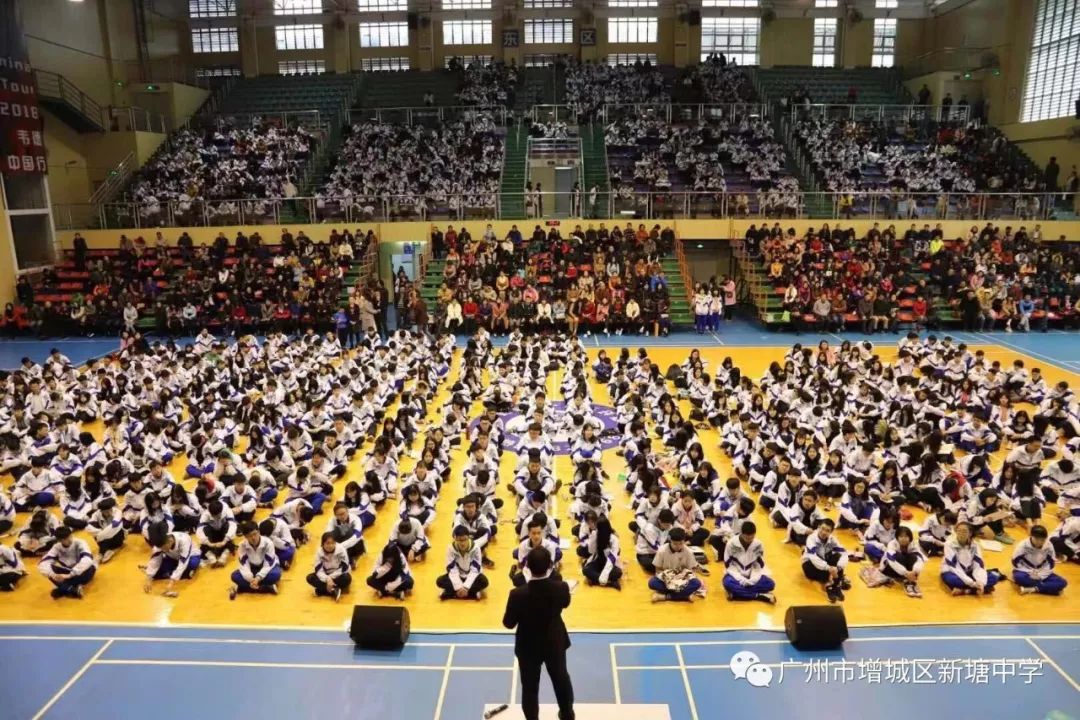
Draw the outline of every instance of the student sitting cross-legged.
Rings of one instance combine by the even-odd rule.
[[[339,600],[342,593],[348,590],[352,580],[351,575],[351,564],[346,549],[340,546],[336,541],[333,532],[323,532],[319,547],[316,551],[314,571],[306,577],[307,583],[312,586],[316,597],[332,597],[335,602]]]
[[[1059,595],[1067,585],[1067,581],[1053,571],[1056,563],[1056,555],[1054,545],[1048,541],[1049,533],[1043,525],[1033,525],[1030,531],[1030,536],[1018,544],[1013,554],[1013,580],[1018,586],[1021,594],[1038,593],[1048,595]]]
[[[89,546],[84,540],[72,537],[72,529],[62,526],[55,530],[55,541],[38,565],[40,572],[54,584],[51,594],[54,599],[69,597],[79,599],[83,597],[84,588],[93,578],[97,570],[97,566]]]
[[[383,549],[371,574],[367,579],[367,583],[376,593],[379,598],[391,596],[403,601],[414,585],[414,580],[410,572],[406,557],[396,542],[390,541]]]
[[[756,539],[756,525],[748,520],[740,523],[738,535],[726,543],[723,560],[726,568],[722,583],[729,600],[761,600],[775,605],[776,599],[774,594],[775,584],[764,563],[764,548],[761,542]]]
[[[163,594],[168,597],[177,597],[178,593],[174,590],[174,584],[177,580],[194,578],[202,559],[190,536],[182,532],[170,532],[164,523],[151,528],[149,533],[151,545],[154,549],[145,569],[146,578],[144,584],[144,592],[151,592],[154,580],[167,579],[168,583]]]
[[[483,599],[485,590],[489,584],[486,576],[482,573],[481,550],[473,540],[467,527],[460,525],[453,530],[453,541],[447,551],[447,573],[437,579],[436,584],[443,591],[439,599]]]
[[[848,561],[848,553],[838,542],[834,536],[835,524],[829,517],[818,520],[813,533],[807,538],[802,557],[802,568],[805,576],[809,579],[823,584],[830,602],[834,603],[844,599],[843,591],[850,588],[850,582],[843,573]]]
[[[235,599],[238,593],[251,593],[278,594],[277,584],[281,577],[282,572],[274,544],[270,539],[260,534],[258,526],[253,521],[246,521],[239,527],[244,539],[240,544],[238,552],[239,566],[231,575],[232,585],[229,591],[230,600]]]
[[[974,539],[972,526],[966,522],[959,522],[944,548],[944,556],[941,566],[941,577],[946,586],[951,589],[952,595],[977,594],[990,594],[1002,576],[995,570],[987,571],[982,555],[981,548]]]
[[[691,601],[695,594],[703,594],[703,582],[695,576],[694,570],[708,574],[700,565],[694,553],[687,543],[687,537],[683,528],[675,527],[669,532],[667,540],[658,550],[652,560],[656,575],[649,579],[648,587],[653,590],[652,601],[657,602],[668,600]]]

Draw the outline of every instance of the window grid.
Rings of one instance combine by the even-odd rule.
[[[875,8],[880,9],[897,9],[899,4],[897,0],[875,0]]]
[[[189,18],[210,18],[233,17],[237,15],[236,0],[189,0]]]
[[[658,39],[658,17],[616,17],[608,19],[608,43],[656,43]]]
[[[459,20],[457,21],[443,21],[443,45],[492,45],[492,20]]]
[[[407,47],[409,43],[408,22],[391,22],[359,23],[360,46],[364,48]]]
[[[326,70],[324,60],[284,60],[278,62],[278,74],[285,75],[324,73]]]
[[[449,68],[452,61],[456,59],[461,62],[463,66],[467,67],[474,64],[482,66],[486,66],[492,63],[493,55],[456,55],[454,56],[446,56],[444,59],[444,67]]]
[[[214,66],[210,67],[199,67],[195,69],[195,78],[201,78],[224,77],[238,77],[242,75],[240,68],[233,66]]]
[[[815,8],[823,9],[834,8],[838,8],[839,4],[839,0],[815,0]]]
[[[312,24],[297,24],[299,25],[275,26],[276,46],[277,50],[311,50],[324,48],[324,33],[322,25]]]
[[[616,8],[652,7],[658,7],[658,0],[608,0],[608,6]]]
[[[648,62],[655,66],[657,63],[657,55],[653,53],[614,53],[607,55],[607,63],[609,66],[634,65],[639,61],[642,63]]]
[[[558,56],[554,54],[546,53],[538,53],[536,54],[525,54],[524,59],[525,67],[547,67],[554,64]]]
[[[357,10],[360,12],[372,12],[407,11],[408,7],[408,0],[357,0]]]
[[[524,23],[524,43],[529,44],[565,44],[574,42],[573,31],[573,19],[559,19],[545,18],[543,19],[526,19]]]
[[[410,61],[408,57],[385,57],[383,58],[365,58],[361,59],[361,69],[366,72],[381,72],[410,70]]]
[[[238,28],[214,28],[194,28],[191,31],[193,53],[239,52]]]
[[[816,67],[835,67],[836,61],[837,18],[814,18],[814,41],[812,65]]]
[[[704,62],[711,54],[723,53],[729,61],[733,59],[740,65],[757,65],[759,61],[758,56],[758,45],[760,30],[760,20],[756,18],[723,18],[709,17],[702,20],[701,58]]]
[[[874,21],[872,67],[893,67],[895,58],[895,46],[897,30],[897,20],[893,18],[876,18]]]
[[[524,0],[523,5],[523,9],[537,9],[560,8],[574,8],[573,0]]]
[[[442,8],[445,10],[461,10],[484,9],[491,9],[492,5],[491,0],[442,0]]]
[[[731,8],[747,8],[758,7],[760,4],[759,0],[703,0],[702,7]]]
[[[1022,109],[1022,122],[1029,122],[1071,116],[1074,109],[1074,103],[1080,93],[1080,64],[1076,60],[1080,55],[1080,0],[1040,0],[1036,11],[1031,54],[1026,73]]]
[[[323,10],[323,0],[274,0],[273,5],[273,10],[275,15],[290,15],[321,14]]]

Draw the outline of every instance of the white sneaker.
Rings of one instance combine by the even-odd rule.
[[[662,602],[667,600],[667,596],[663,594],[659,593],[653,593],[651,597],[651,602],[655,603]]]
[[[217,555],[212,552],[207,552],[203,558],[210,567],[217,567]]]
[[[1033,594],[1037,592],[1037,588],[1033,587],[1019,587],[1019,593],[1023,595]]]
[[[109,562],[116,554],[116,550],[111,549],[102,553],[100,560],[100,564],[105,564]]]
[[[227,563],[230,557],[230,551],[226,550],[217,558],[217,562],[216,567],[224,567]]]

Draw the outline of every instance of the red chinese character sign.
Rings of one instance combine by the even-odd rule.
[[[20,2],[0,0],[0,173],[7,175],[22,174],[46,174],[47,162],[43,136],[43,120],[38,104],[37,89],[33,71],[30,65],[20,15]]]
[[[2,157],[0,171],[7,175],[16,174],[43,174],[47,172],[47,163],[43,137],[43,121],[38,105],[36,87],[32,70],[28,63],[8,56],[0,56],[0,150]]]

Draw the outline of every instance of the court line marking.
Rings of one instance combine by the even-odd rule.
[[[621,704],[621,689],[619,675],[618,676],[619,668],[616,657],[615,643],[609,643],[610,658],[614,688],[614,698],[616,704]]]
[[[844,642],[853,643],[915,641],[960,641],[964,640],[985,641],[1001,640],[1030,642],[1032,637],[1042,640],[1080,640],[1080,635],[1054,635],[1038,636],[1016,635],[929,635],[925,636],[902,636],[849,638]],[[767,645],[782,645],[789,644],[788,639],[778,640],[734,640],[663,642],[633,642],[609,643],[613,647],[669,647],[673,645],[692,646]]]
[[[517,704],[517,692],[519,672],[519,663],[517,658],[515,655],[513,664],[513,668],[511,676],[511,684],[509,704],[513,705]]]
[[[111,646],[113,641],[110,639],[103,643],[101,647],[83,664],[75,674],[71,676],[68,680],[50,699],[32,718],[32,720],[38,720],[44,716],[60,699],[87,671],[91,667],[95,664],[103,653]]]
[[[721,346],[725,346],[725,344],[720,338],[715,331],[710,331],[711,336],[712,336],[717,343],[717,344]]]
[[[1054,669],[1078,692],[1080,692],[1080,684],[1074,679],[1047,653],[1035,642],[1030,638],[1026,638],[1028,644]]]
[[[453,662],[455,646],[452,645],[449,650],[446,662],[443,670],[443,674],[434,715],[434,720],[441,720],[441,717]]]
[[[209,631],[236,630],[251,632],[269,632],[273,631],[347,633],[348,625],[344,623],[340,626],[224,624],[113,621],[89,622],[82,620],[0,620],[0,629],[6,626],[21,627],[118,627],[175,630],[187,629]],[[570,634],[686,634],[747,632],[784,633],[784,626],[765,627],[755,626],[671,627],[649,628],[632,627],[616,628],[572,628]],[[1053,625],[1071,625],[1080,627],[1080,619],[1056,619],[1026,620],[1009,620],[933,621],[878,623],[849,623],[848,628],[855,629],[939,627]],[[514,630],[474,628],[414,628],[413,633],[417,635],[513,635]],[[101,635],[90,638],[105,640],[110,636]],[[454,644],[471,645],[480,643],[460,642]]]
[[[688,698],[691,720],[698,720],[698,714],[695,700],[683,656],[680,644],[676,644],[675,649],[684,685]]]
[[[1072,373],[1074,369],[1063,365],[1063,360],[1034,351],[1022,347],[1009,342],[984,333],[976,333],[978,337],[986,339],[989,342],[1002,346],[1020,354],[1049,363],[1060,369],[1064,370]]]
[[[187,660],[98,659],[93,665],[144,666],[159,666],[228,667],[279,669],[301,669],[324,670],[328,669],[351,670],[388,670],[398,672],[406,671],[469,672],[512,672],[513,666],[463,666],[451,667],[446,664],[432,665],[318,663],[292,663],[245,661]]]
[[[350,647],[355,647],[355,643],[348,641],[271,640],[259,639],[203,638],[133,636],[129,637],[42,635],[0,635],[0,641],[28,640],[43,641],[98,641],[107,640],[120,643],[143,643],[147,642],[162,643],[259,645]],[[443,643],[409,642],[408,647],[427,647],[448,648],[462,645],[470,647],[512,648],[514,643]]]

